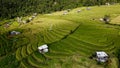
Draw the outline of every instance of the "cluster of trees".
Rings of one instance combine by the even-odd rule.
[[[38,13],[49,13],[54,11],[58,11],[66,9],[69,9],[82,6],[89,6],[98,5],[102,5],[106,3],[107,2],[112,3],[116,3],[120,2],[120,0],[0,0],[0,18],[13,18],[19,16],[23,16],[33,13],[37,12]]]
[[[115,54],[118,59],[119,63],[117,64],[119,64],[119,68],[120,68],[120,48],[117,48]]]
[[[16,59],[14,52],[13,54],[9,54],[3,57],[0,61],[0,68],[18,68],[19,64],[19,63]]]
[[[13,43],[12,40],[8,39],[7,40],[7,36],[4,36],[7,34],[3,35],[0,34],[0,40],[1,38],[0,43],[0,56],[5,56],[5,55],[14,51],[15,51],[15,49],[13,45],[12,47]]]

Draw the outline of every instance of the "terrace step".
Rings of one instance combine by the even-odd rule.
[[[19,47],[16,52],[16,57],[18,61],[22,60],[22,57],[21,52],[22,48],[20,47]]]
[[[28,44],[27,47],[27,53],[30,54],[33,52],[31,44]]]
[[[27,46],[23,46],[21,52],[22,57],[24,58],[28,56],[27,51]]]

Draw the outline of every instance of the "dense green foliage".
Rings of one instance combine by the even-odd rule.
[[[118,0],[0,0],[0,17],[5,18],[13,18],[19,16],[24,16],[35,12],[40,13],[50,13],[54,11],[64,10],[65,9],[69,9],[82,6],[87,6],[98,5],[102,5],[106,3],[106,2],[110,2],[112,4],[120,1]]]
[[[0,68],[17,68],[19,66],[19,62],[16,60],[15,55],[16,54],[11,54],[9,55],[9,54],[5,56],[5,57],[1,59],[0,64]]]

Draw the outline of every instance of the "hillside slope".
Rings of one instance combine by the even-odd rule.
[[[114,53],[116,49],[120,47],[120,41],[119,43],[120,35],[119,36],[120,27],[118,26],[110,25],[98,20],[106,15],[106,14],[112,16],[110,17],[115,17],[119,15],[120,15],[120,8],[119,10],[120,5],[112,5],[110,6],[99,6],[101,7],[96,6],[90,7],[90,10],[86,10],[86,7],[78,8],[69,11],[67,15],[62,14],[66,11],[55,12],[55,13],[40,15],[42,14],[37,15],[31,22],[25,24],[19,25],[20,24],[16,22],[16,19],[10,21],[12,22],[10,26],[6,28],[3,24],[0,27],[0,48],[0,56],[1,54],[0,61],[0,68],[5,68],[9,67],[14,68],[18,67],[21,68],[71,68],[107,68],[105,67],[112,68],[117,68],[118,66],[118,61],[117,57],[115,57]],[[109,57],[110,62],[101,64],[98,64],[95,59],[90,59],[91,55],[97,51],[104,51],[108,53],[110,57],[110,59]],[[42,45],[43,44],[48,44],[49,48],[49,52],[44,54],[40,54],[37,49],[37,47]],[[21,32],[19,35],[12,36],[8,33],[12,31],[15,30]],[[81,9],[81,12],[76,12]],[[10,58],[7,56],[12,55]],[[13,59],[10,59],[14,57],[17,57]],[[7,64],[11,63],[11,65]]]

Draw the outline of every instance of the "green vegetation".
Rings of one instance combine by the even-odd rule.
[[[96,5],[101,6],[99,5],[104,5],[109,2],[111,4],[119,3],[120,1],[118,0],[11,0],[13,1],[7,0],[1,0],[0,3],[0,18],[14,18],[20,16],[28,16],[28,14],[30,15],[36,12],[37,13],[43,13],[41,14],[46,13],[50,13],[54,11],[59,11],[67,9],[70,9],[83,6],[91,6]]]
[[[86,10],[86,7],[79,7],[69,11],[67,15],[63,15],[64,11],[55,12],[50,14],[42,14],[44,15],[39,14],[30,22],[25,24],[21,24],[19,27],[19,23],[17,23],[15,19],[11,21],[12,20],[7,20],[13,22],[8,28],[4,27],[5,26],[1,24],[0,29],[0,68],[9,68],[7,67],[14,68],[49,68],[89,68],[118,68],[119,64],[119,56],[120,56],[119,52],[120,42],[119,43],[120,37],[120,27],[117,25],[106,24],[105,22],[98,20],[106,15],[109,15],[111,20],[113,22],[112,20],[115,20],[116,17],[120,15],[120,8],[119,10],[120,5],[112,5],[108,6],[102,5],[104,6],[95,6],[89,7],[92,9],[90,10]],[[104,51],[108,53],[110,57],[108,62],[106,63],[98,64],[96,60],[95,59],[91,59],[89,58],[92,54],[96,52],[97,51]],[[37,47],[42,45],[43,44],[48,44],[49,50],[49,52],[43,54],[39,53]],[[10,32],[13,31],[13,30],[21,32],[19,35],[10,36]],[[77,13],[77,9],[78,10],[81,9],[81,12]],[[23,17],[25,18],[29,17],[27,16],[28,17]]]
[[[7,55],[3,58],[1,59],[0,64],[0,68],[17,68],[19,66],[19,62],[15,59],[15,54],[11,54],[9,55],[10,54]]]
[[[111,21],[111,22],[109,23],[114,24],[120,25],[120,16],[118,16],[112,20]]]

